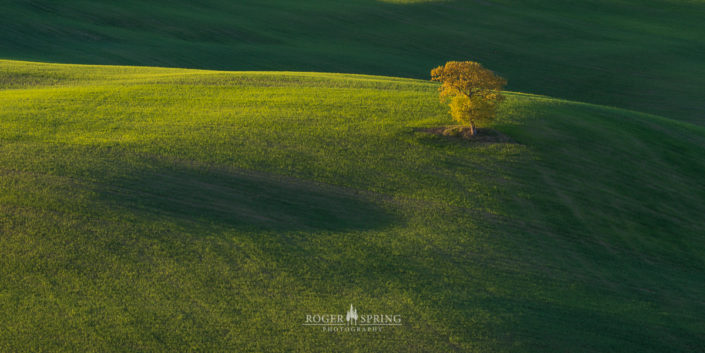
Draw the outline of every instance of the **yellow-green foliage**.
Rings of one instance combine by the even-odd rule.
[[[460,62],[452,61],[436,68],[431,71],[432,80],[443,83],[439,89],[441,100],[449,103],[452,117],[461,124],[472,126],[477,122],[489,120],[495,117],[498,105],[503,99],[501,91],[506,84],[506,80],[476,62],[468,61]]]

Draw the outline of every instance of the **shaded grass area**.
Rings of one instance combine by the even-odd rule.
[[[284,70],[344,72],[427,78],[430,69],[449,60],[477,60],[509,79],[510,89],[655,113],[682,121],[703,124],[702,90],[705,80],[705,30],[701,23],[705,13],[703,1],[671,0],[589,0],[571,1],[503,0],[393,1],[359,0],[340,2],[321,0],[293,1],[289,0],[191,1],[180,0],[143,2],[130,0],[120,2],[73,0],[62,1],[22,0],[4,4],[0,17],[0,57],[11,59],[101,64],[142,65],[237,70]]]
[[[553,351],[690,352],[702,346],[704,305],[702,300],[705,251],[702,222],[705,131],[700,127],[639,113],[524,94],[511,94],[495,127],[518,143],[480,144],[416,131],[452,123],[431,82],[356,75],[297,73],[244,73],[142,68],[55,65],[4,61],[0,63],[4,88],[0,93],[0,309],[0,350],[97,351],[415,351],[538,352]],[[301,325],[308,313],[344,313],[352,302],[360,313],[399,313],[405,326],[376,333],[334,334]]]

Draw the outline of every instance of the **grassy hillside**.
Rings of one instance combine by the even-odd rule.
[[[692,352],[703,347],[705,227],[699,220],[704,213],[705,128],[639,113],[524,94],[512,94],[496,126],[519,143],[483,144],[444,139],[414,130],[450,123],[431,83],[407,79],[339,74],[204,71],[167,69],[62,65],[0,61],[0,317],[0,351],[304,351],[621,352]],[[404,325],[378,333],[334,334],[302,326],[306,313],[343,313],[352,302],[360,312],[393,312],[403,315]]]
[[[689,0],[448,0],[444,1],[366,0],[328,1],[257,0],[153,1],[22,0],[3,3],[0,13],[0,58],[78,63],[167,66],[236,70],[282,70],[344,72],[427,78],[430,68],[453,59],[471,59],[482,62],[509,78],[510,89],[654,113],[679,120],[705,124],[705,113],[701,103],[705,98],[705,25],[705,2]]]

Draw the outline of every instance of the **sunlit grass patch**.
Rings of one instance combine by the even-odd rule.
[[[425,81],[370,76],[316,73],[238,72],[45,64],[1,61],[0,70],[8,77],[52,77],[0,89],[0,312],[4,318],[0,338],[1,351],[174,351],[188,349],[204,351],[566,351],[686,352],[699,343],[705,311],[701,300],[704,244],[702,176],[705,172],[705,130],[694,125],[630,111],[512,92],[492,127],[517,143],[475,143],[428,134],[417,130],[452,124],[446,107],[437,100],[437,86]],[[352,304],[362,312],[394,312],[403,315],[405,326],[373,335],[331,335],[301,325],[307,313],[344,311]]]

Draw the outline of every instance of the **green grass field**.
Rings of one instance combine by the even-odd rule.
[[[272,70],[342,72],[426,78],[430,69],[449,60],[473,60],[481,62],[509,79],[509,89],[653,113],[682,121],[705,125],[705,69],[702,64],[705,60],[705,3],[701,0],[390,0],[302,0],[200,0],[110,1],[82,0],[16,0],[3,2],[0,14],[0,58],[75,63],[164,66],[232,70]]]
[[[417,128],[451,124],[445,107],[438,102],[436,85],[424,81],[376,76],[290,72],[231,72],[125,67],[63,65],[0,60],[0,351],[241,351],[264,352],[316,351],[401,352],[694,352],[703,348],[705,307],[705,224],[699,220],[705,212],[705,127],[631,111],[512,92],[494,126],[517,143],[476,144],[417,132]],[[337,334],[302,325],[306,314],[317,312],[343,313],[352,302],[362,312],[394,312],[403,315],[404,325],[378,333]]]

